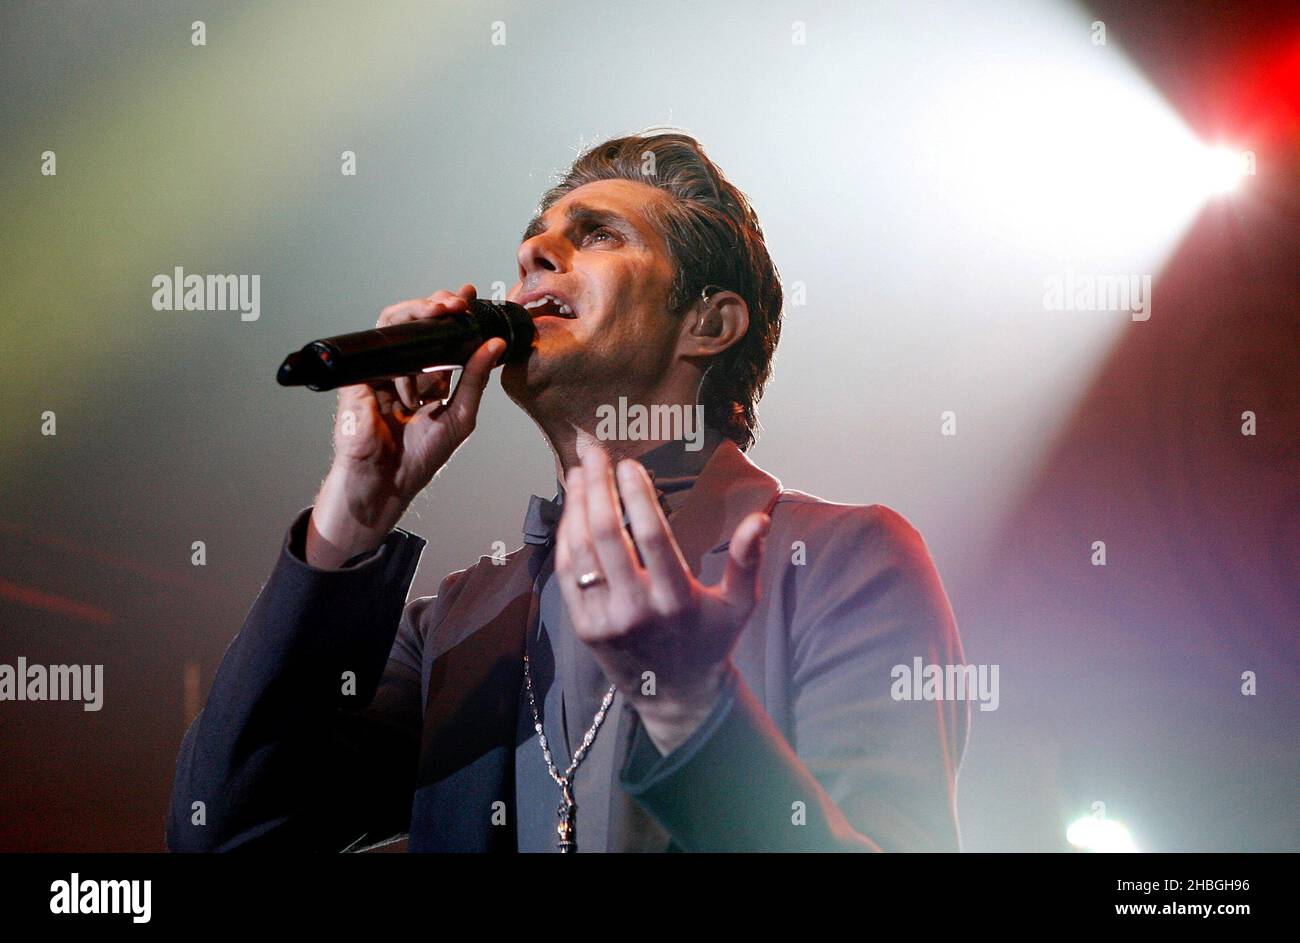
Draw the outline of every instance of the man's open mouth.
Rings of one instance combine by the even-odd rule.
[[[523,305],[535,319],[548,316],[570,319],[576,319],[577,316],[569,305],[552,295],[545,294],[523,304]]]

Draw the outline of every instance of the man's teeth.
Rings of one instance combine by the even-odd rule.
[[[553,296],[549,295],[545,295],[524,305],[526,309],[532,309],[544,306],[548,304],[554,304],[557,308],[560,314],[567,316],[572,316],[573,312],[570,307]]]

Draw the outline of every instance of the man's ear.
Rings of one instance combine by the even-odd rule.
[[[699,300],[684,314],[678,345],[678,354],[687,358],[716,356],[735,344],[743,338],[749,327],[749,317],[748,306],[742,297],[735,292],[723,290],[715,292],[705,300]]]

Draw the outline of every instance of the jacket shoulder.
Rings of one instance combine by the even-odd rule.
[[[819,536],[841,535],[841,539],[854,538],[895,545],[901,549],[928,555],[922,535],[903,514],[884,504],[857,504],[834,502],[810,493],[784,488],[772,512],[773,528],[779,525],[804,528]]]
[[[843,616],[863,605],[873,612],[908,616],[894,628],[916,636],[936,639],[946,648],[959,648],[951,605],[930,552],[919,530],[902,514],[889,506],[836,503],[804,492],[785,491],[772,511],[772,527],[767,546],[789,547],[799,540],[803,566],[789,568],[797,571],[795,588],[807,599],[809,613],[833,612]]]

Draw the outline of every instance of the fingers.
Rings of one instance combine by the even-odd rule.
[[[475,299],[474,286],[466,284],[456,293],[442,290],[423,298],[407,300],[389,306],[381,310],[376,327],[385,327],[467,310],[469,302]]]
[[[415,394],[421,404],[445,403],[451,392],[452,369],[432,371],[415,376]],[[468,304],[477,298],[476,289],[473,284],[466,283],[454,294],[444,291],[436,292],[425,300],[445,303],[449,306],[446,313],[455,313],[468,310]],[[457,299],[464,302],[463,306],[456,303]]]
[[[415,380],[416,393],[419,399],[426,405],[434,403],[441,404],[447,400],[451,390],[452,369],[441,369],[420,374]]]
[[[584,457],[583,466],[570,469],[566,476],[565,508],[557,541],[557,572],[572,612],[575,606],[582,610],[582,619],[575,618],[575,627],[582,628],[584,624],[601,625],[614,636],[648,617],[675,619],[690,605],[693,577],[671,531],[647,472],[637,461],[623,461],[615,472],[603,450],[594,450]],[[605,582],[582,591],[575,583],[579,576],[595,570],[605,578]],[[620,492],[632,531],[632,538],[623,527]],[[738,577],[733,579],[732,586],[743,593],[743,584]]]
[[[405,301],[384,308],[380,313],[376,327],[385,327],[452,314],[464,314],[468,309],[469,303],[476,298],[476,290],[472,284],[465,284],[455,293],[443,290],[424,298]],[[442,390],[438,400],[445,399],[448,380],[445,376],[440,378],[428,373],[396,378],[393,382],[394,390],[398,398],[408,410],[415,411],[429,398],[422,393],[436,394]]]
[[[577,583],[578,577],[586,573],[595,572],[603,575],[592,547],[586,517],[586,487],[584,470],[580,467],[572,467],[565,475],[564,508],[556,535],[556,575],[576,632],[585,639],[589,634],[592,626],[603,621],[603,600],[606,587],[601,583],[583,590]]]
[[[689,569],[659,503],[654,486],[643,465],[631,459],[619,462],[616,470],[619,488],[628,516],[634,540],[649,578],[652,601],[662,615],[679,608],[689,593]]]
[[[392,410],[398,401],[398,394],[393,384],[387,381],[378,381],[368,384],[354,384],[338,388],[338,398],[337,417],[340,421],[350,411],[354,420],[373,409],[382,413]]]
[[[719,590],[724,599],[737,611],[749,612],[757,597],[757,582],[763,551],[763,543],[771,523],[770,516],[762,512],[756,512],[747,516],[738,526],[730,541],[727,565]]]
[[[466,364],[458,384],[445,413],[458,436],[468,436],[475,426],[480,403],[492,369],[507,347],[506,341],[500,338],[491,338],[479,347]],[[438,408],[436,403],[432,408]]]
[[[600,568],[607,578],[612,597],[618,602],[631,604],[639,601],[643,585],[632,542],[624,528],[618,493],[609,458],[602,449],[594,448],[583,458],[586,498],[586,523]]]

